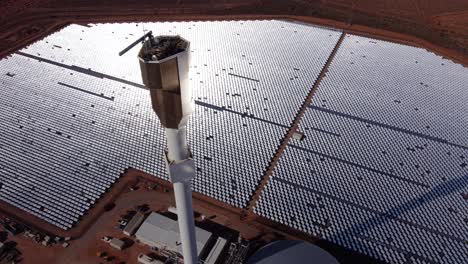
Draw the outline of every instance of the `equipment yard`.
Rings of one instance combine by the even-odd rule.
[[[18,248],[22,253],[22,263],[68,263],[72,264],[85,263],[108,263],[108,259],[114,263],[135,263],[139,254],[157,254],[159,251],[154,251],[149,247],[136,241],[135,236],[126,236],[119,227],[119,222],[126,214],[138,211],[138,206],[144,205],[145,211],[165,212],[175,205],[171,184],[166,181],[159,179],[136,170],[130,170],[111,189],[100,202],[113,205],[106,211],[91,210],[77,226],[60,234],[66,236],[72,236],[68,247],[64,248],[61,243],[56,243],[45,246],[31,238],[21,234],[9,237],[10,240],[16,242]],[[205,227],[209,225],[214,234],[221,233],[225,236],[233,235],[230,242],[237,244],[239,235],[246,241],[250,241],[251,251],[264,245],[273,240],[282,239],[307,239],[312,242],[316,241],[278,224],[271,222],[266,219],[257,219],[242,217],[242,213],[237,208],[224,204],[198,193],[194,193],[194,209],[196,213],[196,221]],[[101,239],[106,236],[121,239],[126,242],[126,247],[122,250],[117,250]],[[345,260],[351,257],[359,258],[364,261],[370,261],[370,259],[356,254],[342,255],[344,250],[339,248],[339,257]],[[43,227],[44,221],[36,220],[37,226],[31,226],[32,229]],[[17,219],[22,223],[31,221],[31,217],[24,219]],[[53,235],[52,230],[42,230],[43,233]],[[86,226],[89,219],[95,219],[92,224]],[[99,252],[104,256],[98,257]],[[107,199],[111,196],[115,199]],[[102,203],[96,206],[101,207]]]

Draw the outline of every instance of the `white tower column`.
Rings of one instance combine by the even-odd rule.
[[[192,201],[191,180],[194,176],[195,172],[193,168],[193,160],[191,160],[190,154],[186,140],[186,127],[176,129],[166,128],[167,146],[168,147],[167,156],[169,172],[174,189],[177,211],[180,237],[182,244],[184,263],[189,264],[196,264],[198,261],[195,232],[194,217],[192,205]]]
[[[195,228],[192,204],[191,181],[195,175],[195,165],[186,141],[186,125],[194,109],[194,102],[192,96],[192,91],[189,85],[190,42],[178,36],[153,36],[151,31],[143,36],[119,53],[120,56],[139,43],[143,41],[143,46],[138,54],[143,83],[149,90],[153,109],[158,116],[162,126],[166,128],[167,144],[167,150],[165,158],[170,179],[173,184],[178,215],[179,230],[185,264],[196,264],[198,260],[195,233]]]

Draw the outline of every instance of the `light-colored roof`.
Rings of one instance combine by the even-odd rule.
[[[136,233],[136,237],[143,242],[148,241],[159,244],[164,244],[167,248],[181,253],[182,251],[178,225],[177,221],[171,219],[167,217],[157,213],[152,212],[147,218]],[[196,231],[197,251],[199,255],[208,240],[211,236],[211,233],[207,231],[197,227],[195,229]]]
[[[122,240],[115,238],[114,238],[110,241],[110,245],[115,247],[122,248],[125,244],[126,243]]]
[[[124,233],[128,235],[133,235],[138,227],[143,222],[144,216],[142,213],[138,212],[135,216],[133,216],[124,229]]]

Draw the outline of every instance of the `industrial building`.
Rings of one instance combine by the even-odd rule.
[[[172,251],[177,253],[182,254],[182,251],[178,225],[177,221],[158,213],[152,212],[146,219],[138,230],[135,235],[138,241],[151,247],[154,247]],[[195,227],[196,237],[196,242],[198,255],[208,255],[208,256],[204,263],[215,263],[216,260],[220,255],[223,248],[226,244],[226,239],[212,235],[212,233],[198,227]],[[207,246],[210,240],[216,240],[215,246]]]
[[[145,216],[143,213],[139,212],[137,212],[131,219],[124,228],[123,233],[128,236],[132,236],[138,229],[143,222],[145,218]]]
[[[126,42],[143,33],[143,28],[166,34],[178,34],[191,41],[192,53],[189,84],[194,87],[195,111],[188,125],[197,174],[192,183],[195,191],[239,208],[245,208],[252,202],[253,213],[307,234],[386,262],[461,263],[465,260],[467,224],[468,126],[468,69],[424,49],[356,35],[333,29],[281,20],[236,21],[70,25],[1,61],[0,118],[0,199],[63,229],[71,229],[80,219],[118,179],[125,168],[130,166],[167,180],[164,161],[159,158],[164,148],[164,133],[151,109],[148,93],[143,87],[136,58],[136,50],[122,57],[116,55]],[[271,175],[264,175],[309,93],[313,97],[298,125],[300,135],[289,138]],[[156,233],[164,231],[157,226],[170,227],[170,223],[159,219],[140,226]],[[250,200],[262,179],[268,179],[256,202]],[[136,236],[147,244],[155,243],[155,238],[138,231]],[[174,231],[163,235],[171,238],[169,247],[178,249]],[[129,235],[141,224],[141,219],[129,227]]]
[[[121,250],[125,247],[125,241],[115,238],[112,238],[110,242],[109,241],[110,246],[116,249]]]

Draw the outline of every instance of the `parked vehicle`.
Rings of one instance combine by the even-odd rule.
[[[111,243],[110,242],[112,239],[112,237],[108,236],[104,236],[100,239],[103,241],[107,243]]]

